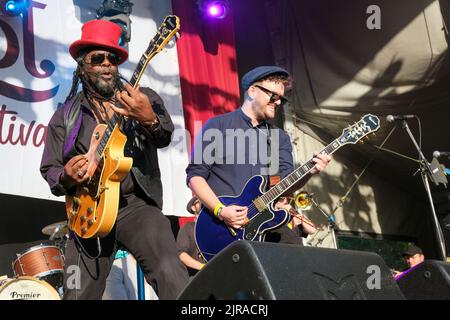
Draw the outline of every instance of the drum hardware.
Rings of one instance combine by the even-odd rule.
[[[62,222],[57,222],[46,226],[42,229],[42,233],[50,237],[49,240],[62,239],[63,239],[68,236],[69,231],[67,221],[60,221]]]
[[[18,260],[21,270],[21,275],[22,273],[25,277],[26,273],[23,268],[23,265],[20,261],[20,254],[16,254],[16,256]]]

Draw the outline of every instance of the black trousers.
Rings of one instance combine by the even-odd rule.
[[[140,265],[142,269],[147,282],[154,288],[160,299],[175,299],[188,282],[189,278],[186,268],[179,259],[174,236],[171,229],[170,223],[158,207],[149,204],[137,197],[133,196],[127,199],[128,204],[119,210],[117,221],[115,226],[108,236],[99,240],[101,249],[100,256],[98,239],[82,239],[72,235],[65,248],[64,285],[64,299],[77,300],[100,300],[105,289],[106,279],[111,269],[115,254],[118,248],[123,248],[132,254]]]

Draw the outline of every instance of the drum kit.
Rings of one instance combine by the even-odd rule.
[[[16,259],[12,263],[12,269],[14,274],[14,278],[0,277],[0,300],[60,300],[63,293],[63,282],[64,260],[63,249],[69,233],[67,222],[63,221],[48,225],[41,230],[43,234],[49,236],[54,245],[46,244],[41,244],[30,248],[18,254]]]

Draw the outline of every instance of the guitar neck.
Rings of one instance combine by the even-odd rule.
[[[349,127],[343,130],[342,135],[332,142],[322,150],[321,149],[320,154],[330,155],[336,151],[342,146],[348,144],[354,144],[369,134],[377,130],[380,126],[380,121],[378,117],[371,114],[366,114],[360,121]],[[266,209],[273,201],[274,201],[286,192],[297,183],[315,167],[315,163],[311,158],[310,160],[294,171],[273,187],[263,195],[253,201],[259,211]]]
[[[155,54],[150,55],[152,56],[147,56],[145,52],[141,57],[139,62],[129,82],[132,87],[136,88],[150,60]]]
[[[141,57],[138,63],[129,82],[132,87],[136,89],[149,62],[168,42],[177,32],[180,26],[178,17],[173,15],[167,16],[156,34],[150,42],[147,49]],[[108,142],[115,127],[120,124],[123,117],[115,113],[107,124],[107,128],[104,133],[96,151],[96,155],[99,159],[102,156]]]
[[[108,120],[107,127],[101,141],[98,146],[96,151],[96,155],[99,159],[102,156],[106,146],[115,127],[121,123],[122,119],[121,115],[115,113],[109,121]],[[129,82],[132,87],[136,88],[150,60],[156,53],[152,53],[149,57],[145,52],[141,57],[140,61],[136,67],[134,72]],[[150,43],[150,47],[154,44]]]
[[[315,162],[311,159],[295,170],[255,201],[260,203],[266,207],[282,195],[298,182],[314,168]],[[331,155],[342,146],[337,139],[320,151],[320,155],[321,154]]]

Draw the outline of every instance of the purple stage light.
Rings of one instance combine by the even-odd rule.
[[[225,1],[212,1],[208,2],[204,2],[204,9],[206,12],[207,16],[217,19],[222,19],[227,15],[228,7],[227,2]]]

